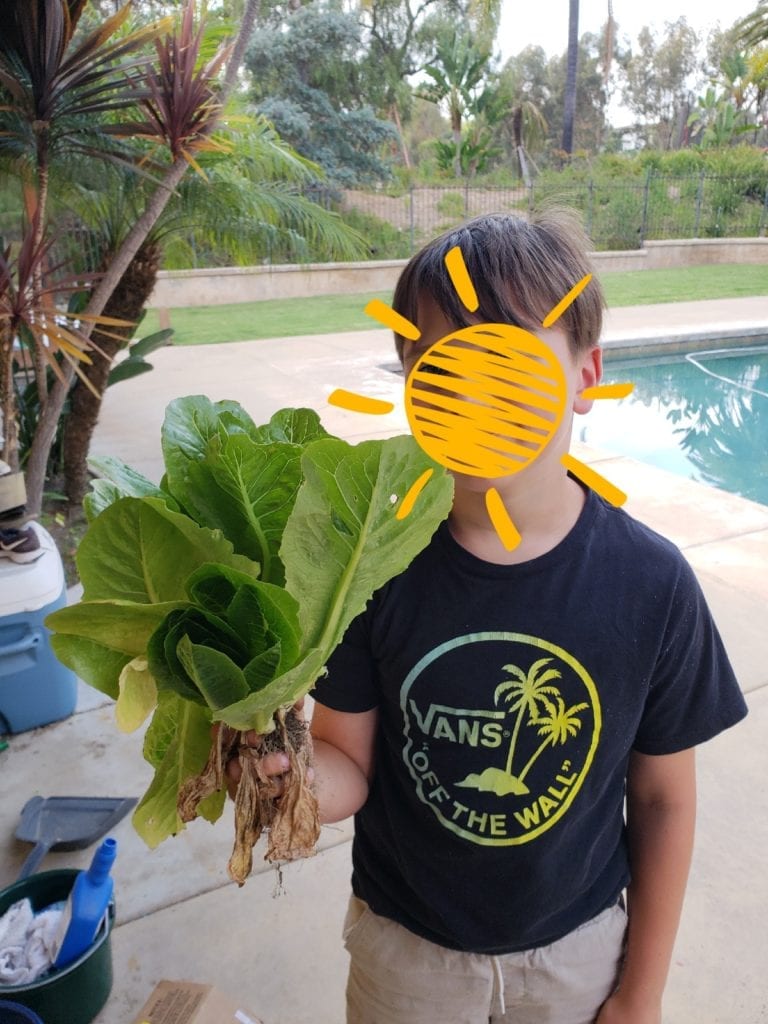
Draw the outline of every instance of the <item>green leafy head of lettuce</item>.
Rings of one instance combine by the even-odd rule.
[[[87,682],[118,700],[118,720],[135,726],[151,713],[143,754],[156,772],[133,821],[151,847],[183,827],[173,800],[188,779],[201,771],[211,751],[211,723],[218,721],[238,730],[270,731],[276,713],[308,693],[352,619],[361,612],[374,592],[407,567],[449,512],[453,481],[407,436],[353,445],[327,434],[312,409],[284,409],[258,427],[238,404],[191,396],[168,406],[161,437],[166,473],[158,486],[114,458],[95,462],[102,475],[85,506],[91,523],[78,551],[78,567],[84,590],[82,602],[48,616],[55,653]],[[430,467],[435,472],[415,511],[401,521],[394,515],[411,485]],[[220,814],[224,794],[200,810],[213,819]]]

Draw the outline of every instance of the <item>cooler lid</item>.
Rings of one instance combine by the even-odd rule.
[[[29,523],[39,537],[42,554],[34,562],[17,563],[6,557],[0,557],[0,617],[4,617],[39,610],[58,598],[64,586],[64,572],[60,554],[50,534],[37,523]]]

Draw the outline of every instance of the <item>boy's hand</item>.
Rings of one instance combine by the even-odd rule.
[[[594,1024],[662,1024],[661,1004],[646,1000],[634,1003],[618,990],[604,1003],[596,1019]]]
[[[282,752],[271,752],[262,757],[260,763],[263,774],[272,780],[276,799],[283,795],[290,766],[288,755]],[[235,798],[242,771],[238,756],[234,755],[228,761],[225,768],[225,776],[228,793],[231,799]],[[245,746],[257,749],[261,746],[262,737],[252,730],[244,734]],[[298,716],[303,717],[304,698],[302,698],[294,705],[294,709]],[[307,781],[311,783],[315,774],[311,767],[307,772]]]

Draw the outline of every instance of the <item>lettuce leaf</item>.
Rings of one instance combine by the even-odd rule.
[[[309,445],[302,459],[303,483],[284,532],[280,555],[286,567],[286,591],[294,596],[298,606],[304,657],[294,667],[245,699],[215,712],[214,717],[236,728],[267,732],[274,710],[305,695],[353,618],[362,611],[373,593],[409,565],[447,515],[452,497],[452,479],[445,473],[437,474],[420,498],[418,512],[398,521],[394,515],[412,483],[433,464],[410,436],[366,442],[353,446],[332,437]]]
[[[92,492],[84,498],[83,507],[89,522],[93,520],[110,505],[122,497],[156,497],[165,501],[171,509],[178,510],[178,505],[166,490],[157,486],[141,474],[116,457],[110,456],[88,458],[89,467],[99,474],[98,478],[92,481]]]
[[[116,460],[101,463],[110,479],[98,488],[90,509],[95,515],[77,553],[84,601],[47,617],[56,655],[88,682],[119,700],[118,717],[123,728],[135,727],[151,712],[143,752],[156,774],[134,817],[134,825],[150,847],[184,827],[175,808],[181,786],[201,771],[211,749],[211,723],[220,720],[239,730],[271,731],[276,710],[292,704],[311,689],[347,627],[377,589],[408,566],[449,512],[453,480],[408,436],[351,445],[327,434],[313,410],[281,409],[266,425],[256,426],[240,405],[194,396],[170,403],[161,435],[166,472],[159,488]],[[434,471],[413,512],[401,521],[395,515],[410,487],[429,468]],[[211,821],[221,815],[224,791],[207,798],[199,811]]]
[[[114,699],[118,698],[120,691],[119,679],[124,668],[137,657],[145,657],[149,639],[169,614],[181,606],[179,602],[165,602],[152,605],[117,600],[84,602],[60,609],[47,617],[46,625],[54,631],[50,643],[58,659],[73,670],[85,682]]]
[[[177,812],[177,795],[185,781],[200,772],[205,764],[211,745],[210,727],[211,719],[207,709],[173,694],[165,694],[160,697],[150,726],[145,737],[144,756],[155,769],[155,776],[132,816],[134,827],[150,848],[156,847],[162,840],[181,831],[185,827]],[[218,812],[212,820],[220,816],[226,794],[222,793],[216,804]]]
[[[214,561],[229,565],[253,577],[258,576],[258,565],[248,558],[235,554],[232,545],[220,532],[200,526],[185,514],[173,511],[160,498],[120,498],[94,520],[80,543],[76,559],[86,601],[115,599],[151,604],[186,598],[186,580],[202,563]]]

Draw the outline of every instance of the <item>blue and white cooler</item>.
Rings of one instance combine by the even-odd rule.
[[[50,634],[43,623],[48,614],[66,604],[66,590],[63,566],[59,552],[49,533],[36,523],[31,523],[39,538],[42,554],[34,562],[18,563],[0,557],[0,732],[16,733],[42,726],[71,715],[75,708],[77,693],[77,677],[57,660],[50,645]]]

